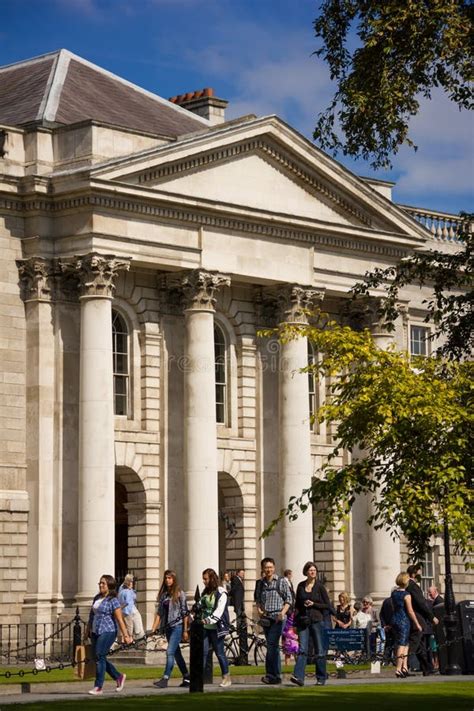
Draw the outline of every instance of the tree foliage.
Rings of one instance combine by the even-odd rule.
[[[417,253],[386,269],[377,269],[366,273],[364,280],[353,287],[352,294],[355,299],[369,295],[372,289],[383,285],[385,289],[384,297],[379,303],[378,314],[388,331],[394,331],[394,322],[399,315],[399,301],[400,289],[409,284],[417,283],[420,287],[426,286],[430,294],[423,302],[426,308],[425,322],[432,322],[435,327],[434,335],[443,339],[437,353],[450,359],[460,359],[464,357],[471,357],[474,347],[474,257],[473,253],[474,237],[471,228],[474,218],[473,214],[464,214],[464,227],[459,236],[459,250],[455,253],[448,253],[435,250]]]
[[[323,44],[315,53],[329,64],[331,78],[337,82],[337,90],[328,108],[319,115],[314,136],[323,149],[372,160],[373,168],[390,167],[390,155],[396,154],[402,143],[414,145],[408,135],[409,118],[418,112],[420,95],[429,98],[434,87],[441,87],[460,108],[473,108],[472,76],[472,46],[473,4],[468,0],[381,0],[370,2],[359,0],[324,0],[314,23],[315,35]],[[340,126],[345,137],[343,142],[337,132]]]
[[[472,453],[473,403],[473,363],[448,361],[440,357],[411,360],[406,353],[389,349],[384,351],[377,348],[369,331],[358,332],[333,322],[326,322],[320,315],[317,325],[306,326],[282,325],[278,330],[280,341],[307,336],[321,357],[304,371],[313,370],[317,376],[334,376],[330,399],[319,410],[317,419],[335,425],[335,446],[327,461],[316,474],[311,487],[291,499],[288,505],[268,527],[263,535],[269,535],[284,516],[294,519],[310,505],[321,505],[320,535],[332,527],[345,524],[357,496],[368,495],[373,499],[373,514],[368,522],[378,528],[386,528],[393,536],[406,535],[412,557],[419,560],[429,546],[430,538],[441,533],[444,521],[448,521],[453,543],[464,556],[470,551],[473,494],[469,479]],[[337,464],[341,449],[353,451],[364,449],[364,455],[342,465]]]

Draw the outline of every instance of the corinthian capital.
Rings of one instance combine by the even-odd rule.
[[[210,272],[198,269],[188,273],[183,277],[182,282],[185,304],[185,308],[190,309],[214,311],[216,300],[216,291],[222,286],[230,286],[231,281],[229,276],[223,275],[216,272]]]
[[[364,329],[375,331],[379,330],[381,326],[380,321],[379,311],[381,300],[379,297],[366,296],[342,303],[341,314],[344,322],[356,331],[360,331]]]
[[[80,296],[84,297],[101,296],[112,298],[115,290],[115,281],[119,271],[127,271],[130,267],[130,258],[118,258],[113,255],[103,255],[96,253],[91,253],[86,255],[75,257],[70,261],[66,261],[62,262],[62,268],[66,271],[70,270],[74,271],[78,279]]]
[[[54,273],[55,273],[53,261],[42,257],[31,257],[26,259],[16,260],[16,264],[18,269],[20,282],[21,296],[24,301],[38,300],[39,301],[51,301],[54,287]]]
[[[308,287],[296,285],[287,285],[277,291],[277,300],[279,308],[279,316],[281,320],[290,323],[308,324],[307,311],[312,309],[324,299],[324,290]]]

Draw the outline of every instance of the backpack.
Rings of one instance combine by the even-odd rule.
[[[229,603],[229,595],[226,591],[226,598],[227,596],[226,605],[224,611],[222,615],[216,622],[217,637],[224,637],[228,634],[230,626]],[[217,590],[216,595],[213,611],[214,612],[217,607],[220,598],[222,593]]]
[[[278,576],[276,589],[282,600],[284,605],[286,601],[282,590],[283,577]],[[256,583],[254,595],[255,602],[261,595],[261,592],[263,584],[263,580],[261,577]],[[290,610],[294,609],[291,604],[287,614],[290,614]]]

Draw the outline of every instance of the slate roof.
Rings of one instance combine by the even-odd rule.
[[[62,124],[66,125],[90,119],[143,132],[175,138],[184,134],[205,129],[210,125],[208,121],[89,62],[63,49],[56,52],[0,68],[0,124],[20,126],[32,122],[37,122],[47,125]]]

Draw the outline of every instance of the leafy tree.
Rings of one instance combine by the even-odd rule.
[[[472,429],[473,363],[448,361],[439,357],[410,359],[407,354],[390,348],[384,351],[377,348],[368,329],[360,332],[333,322],[326,322],[321,315],[316,325],[283,325],[277,330],[281,341],[306,336],[322,356],[305,370],[312,370],[319,376],[336,376],[329,399],[318,412],[318,419],[335,425],[335,447],[310,487],[289,502],[262,535],[267,536],[284,516],[294,519],[310,505],[321,505],[320,534],[346,521],[357,496],[368,495],[373,497],[373,514],[369,522],[377,528],[386,528],[395,536],[406,535],[412,557],[420,559],[429,546],[430,538],[441,533],[444,521],[449,521],[452,542],[465,557],[470,550],[473,494],[468,475],[472,452]],[[363,448],[364,456],[341,466],[335,463],[341,449]]]
[[[390,155],[396,154],[401,144],[406,143],[415,147],[408,135],[409,118],[419,112],[419,96],[430,97],[432,89],[440,86],[461,109],[473,108],[472,74],[472,29],[474,8],[471,0],[381,0],[369,2],[362,0],[324,0],[314,23],[316,37],[322,40],[322,46],[314,53],[324,58],[329,66],[331,78],[337,82],[337,90],[328,108],[319,115],[314,135],[323,149],[372,160],[373,168],[390,167]],[[338,135],[339,126],[345,137],[344,143]]]
[[[395,329],[394,322],[399,314],[398,304],[400,289],[409,284],[417,283],[420,287],[426,286],[430,294],[423,302],[426,308],[425,321],[435,324],[434,335],[443,339],[437,353],[451,359],[459,359],[463,357],[471,357],[474,347],[474,290],[473,286],[474,264],[474,237],[471,229],[474,219],[474,214],[464,214],[463,228],[459,234],[459,250],[453,254],[436,250],[416,253],[402,260],[396,265],[383,269],[377,269],[366,273],[364,280],[353,287],[352,294],[355,299],[369,295],[371,290],[382,285],[386,288],[384,297],[379,303],[378,314],[388,331]]]

